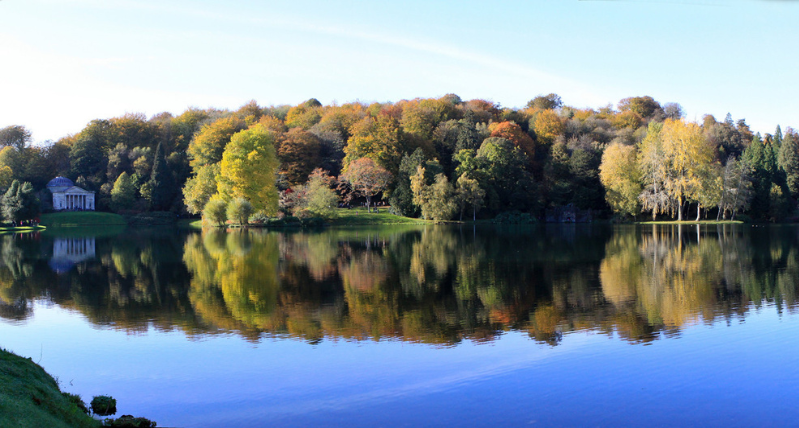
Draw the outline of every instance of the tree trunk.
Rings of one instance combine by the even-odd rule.
[[[697,215],[696,220],[697,222],[700,221],[701,205],[700,203],[697,203]]]
[[[678,221],[682,221],[683,217],[682,215],[683,207],[682,197],[679,197],[678,200]]]
[[[473,206],[473,222],[477,221],[476,220],[476,208],[477,207]]]

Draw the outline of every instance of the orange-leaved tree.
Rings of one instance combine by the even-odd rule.
[[[376,164],[375,161],[367,157],[362,157],[351,162],[348,167],[346,172],[340,177],[340,181],[348,182],[352,191],[359,196],[365,197],[367,201],[367,208],[371,207],[371,198],[388,188],[392,175],[384,168]]]

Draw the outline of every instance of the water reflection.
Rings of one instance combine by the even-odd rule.
[[[84,236],[82,237],[58,237],[53,240],[53,253],[48,263],[52,270],[58,273],[64,273],[68,271],[77,264],[95,258],[95,236]]]
[[[0,317],[22,321],[31,315],[30,300],[45,297],[59,305],[81,311],[91,323],[129,331],[181,330],[192,336],[231,331],[253,341],[266,337],[294,337],[314,343],[324,340],[400,340],[452,346],[465,339],[489,341],[509,330],[523,330],[536,341],[557,345],[569,332],[589,330],[638,344],[678,335],[687,325],[746,317],[748,311],[770,301],[778,312],[796,310],[799,281],[797,227],[688,226],[610,227],[569,225],[558,227],[480,229],[447,227],[360,230],[336,229],[310,233],[282,233],[246,230],[193,233],[148,231],[126,232],[113,237],[62,237],[49,235],[1,236]]]

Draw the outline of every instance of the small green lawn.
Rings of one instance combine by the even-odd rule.
[[[179,228],[190,229],[202,229],[202,220],[200,219],[180,219],[177,224]]]
[[[81,212],[63,212],[42,214],[40,224],[44,226],[63,227],[100,226],[123,225],[128,224],[123,217],[117,214],[104,212],[87,211]]]
[[[0,349],[0,427],[36,428],[41,427],[65,428],[74,427],[99,427],[101,423],[87,415],[65,396],[60,391],[57,382],[38,365],[30,360]]]
[[[346,209],[346,208],[337,209],[337,217],[329,220],[327,223],[337,226],[383,225],[412,224],[432,224],[436,222],[425,220],[400,216],[389,213],[387,207],[381,207],[378,213],[370,213],[361,208]]]

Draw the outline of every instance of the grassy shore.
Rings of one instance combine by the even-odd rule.
[[[435,224],[435,222],[421,219],[404,217],[392,214],[385,208],[381,208],[378,213],[368,212],[364,208],[350,209],[341,208],[337,210],[336,217],[331,218],[324,221],[325,226],[375,226]],[[179,227],[195,229],[202,229],[203,225],[202,220],[196,219],[185,219],[178,222]],[[251,224],[250,227],[301,227],[300,223],[289,222],[288,224],[278,226],[277,224],[271,225],[265,225]],[[232,225],[234,228],[238,225]]]
[[[31,226],[9,227],[0,227],[0,234],[13,233],[23,233],[37,231],[41,231],[46,229],[46,227],[40,225],[38,226]]]
[[[73,227],[96,226],[123,226],[127,224],[125,218],[117,214],[104,212],[87,211],[81,212],[63,212],[42,214],[40,224],[49,227]]]
[[[65,428],[72,427],[100,427],[100,422],[87,415],[66,395],[62,394],[56,381],[39,366],[31,360],[0,349],[0,427],[36,428],[41,427]]]
[[[331,225],[340,226],[380,225],[415,224],[433,224],[434,222],[426,220],[400,216],[389,213],[387,208],[380,208],[379,213],[374,213],[368,212],[364,209],[358,208],[348,209],[345,208],[341,209],[337,209],[337,217],[325,222]]]
[[[683,225],[681,224],[694,225],[698,224],[701,225],[714,225],[737,224],[744,224],[744,221],[732,220],[711,220],[691,221],[685,220],[683,221],[655,221],[637,222],[634,224],[649,225]]]

